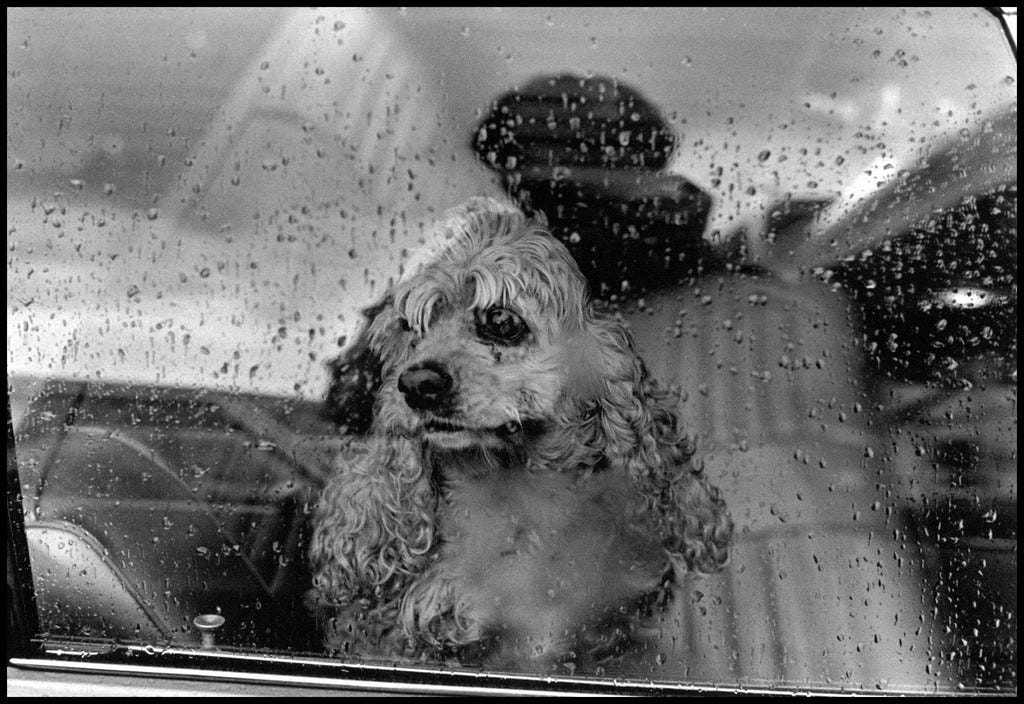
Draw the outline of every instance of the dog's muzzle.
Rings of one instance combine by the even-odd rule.
[[[452,393],[454,386],[454,380],[442,364],[432,361],[427,361],[410,367],[400,374],[397,382],[398,390],[404,395],[406,403],[412,408],[418,410],[437,410],[449,405],[452,399]]]

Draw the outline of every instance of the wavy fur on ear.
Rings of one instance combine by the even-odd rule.
[[[340,466],[321,494],[313,520],[314,529],[309,549],[313,578],[313,590],[308,596],[311,607],[336,619],[329,627],[329,644],[339,649],[343,639],[359,643],[361,650],[394,652],[405,648],[390,630],[397,621],[402,599],[411,583],[429,561],[435,545],[435,516],[438,498],[430,483],[429,470],[424,465],[419,444],[408,439],[390,436],[377,436],[372,442],[366,455],[354,460],[339,458]],[[350,623],[338,622],[338,616],[352,615]],[[387,646],[381,641],[390,637]]]
[[[625,328],[614,320],[591,321],[592,332],[607,356],[606,362],[611,378],[607,379],[605,392],[599,399],[600,420],[597,442],[611,463],[625,468],[646,503],[644,513],[672,558],[682,558],[687,568],[705,573],[718,571],[727,559],[734,524],[718,491],[689,460],[694,452],[693,444],[678,426],[675,408],[679,395],[660,387],[649,375]]]

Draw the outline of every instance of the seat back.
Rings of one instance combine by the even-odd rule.
[[[644,310],[628,317],[640,353],[654,378],[680,386],[682,427],[698,437],[695,461],[703,463],[708,479],[720,488],[736,524],[735,542],[725,571],[711,576],[687,575],[655,641],[664,655],[666,677],[739,685],[828,683],[918,691],[941,683],[943,665],[934,655],[947,639],[931,614],[922,558],[899,520],[898,497],[889,495],[882,477],[882,433],[871,422],[858,343],[847,299],[818,282],[786,282],[770,276],[734,275],[699,279],[693,286],[650,297]]]
[[[165,642],[171,638],[175,628],[158,612],[126,577],[108,552],[90,532],[63,519],[27,522],[25,528],[38,606],[41,630],[44,634],[82,636],[93,624],[103,624],[101,637],[156,643]]]

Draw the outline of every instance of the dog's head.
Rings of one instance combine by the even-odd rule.
[[[528,220],[519,210],[492,199],[479,198],[449,212],[425,261],[397,284],[369,329],[370,345],[383,364],[378,398],[377,429],[382,432],[421,437],[436,450],[499,449],[524,445],[547,432],[573,409],[598,395],[600,382],[607,373],[591,328],[592,319],[586,300],[586,282],[566,248],[547,232],[543,222]]]

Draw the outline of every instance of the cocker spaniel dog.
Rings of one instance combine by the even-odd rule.
[[[493,199],[477,198],[447,213],[425,262],[398,282],[376,310],[367,332],[367,350],[380,364],[376,402],[366,453],[340,462],[321,494],[314,517],[310,554],[314,578],[309,598],[321,617],[329,649],[366,655],[435,657],[521,664],[607,657],[629,636],[628,620],[662,602],[682,571],[716,571],[726,559],[733,526],[720,495],[689,462],[691,451],[672,411],[675,398],[649,378],[624,326],[589,305],[585,280],[565,247],[547,232],[543,221],[530,221],[518,210]]]

